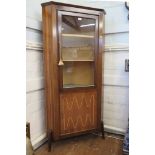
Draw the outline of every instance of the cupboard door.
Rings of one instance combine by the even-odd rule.
[[[90,91],[86,92],[78,92],[62,93],[60,96],[60,119],[61,117],[60,125],[61,127],[60,131],[61,135],[73,134],[75,133],[92,130],[97,128],[97,96],[96,91]]]
[[[95,87],[95,83],[96,83],[95,79],[96,67],[96,57],[98,45],[98,18],[97,16],[89,15],[78,13],[74,13],[62,11],[59,11],[58,14],[59,36],[59,65],[62,65],[62,68],[60,70],[60,79],[61,77],[60,84],[61,90],[63,89],[87,87]]]

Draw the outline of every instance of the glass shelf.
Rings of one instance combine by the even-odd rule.
[[[89,35],[79,34],[62,34],[63,37],[74,37],[87,38],[94,38],[94,36],[93,35]]]

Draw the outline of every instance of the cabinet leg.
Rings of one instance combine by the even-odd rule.
[[[49,131],[48,132],[48,152],[51,152],[51,148],[52,140],[52,130],[51,130]]]
[[[104,131],[104,124],[102,120],[101,122],[101,128],[102,138],[104,139],[105,138]]]

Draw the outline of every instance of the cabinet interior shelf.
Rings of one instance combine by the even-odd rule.
[[[91,35],[77,34],[67,34],[63,33],[62,36],[65,37],[74,37],[87,38],[94,38],[96,36]]]
[[[75,62],[73,61],[78,62],[94,62],[94,60],[62,60],[65,62]]]
[[[82,85],[70,84],[71,85],[67,84],[69,85],[65,84],[67,85],[63,85],[63,88],[71,88],[84,87],[82,88],[87,87],[93,87],[94,85],[89,84],[91,85]]]

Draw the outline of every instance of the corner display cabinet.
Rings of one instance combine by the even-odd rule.
[[[46,105],[46,123],[48,139],[48,145],[50,150],[52,141],[54,141],[72,136],[95,132],[101,132],[104,138],[104,132],[103,123],[101,120],[101,100],[102,78],[102,55],[104,51],[104,20],[105,10],[99,9],[62,3],[52,2],[42,3],[43,27],[44,60],[45,83]]]

